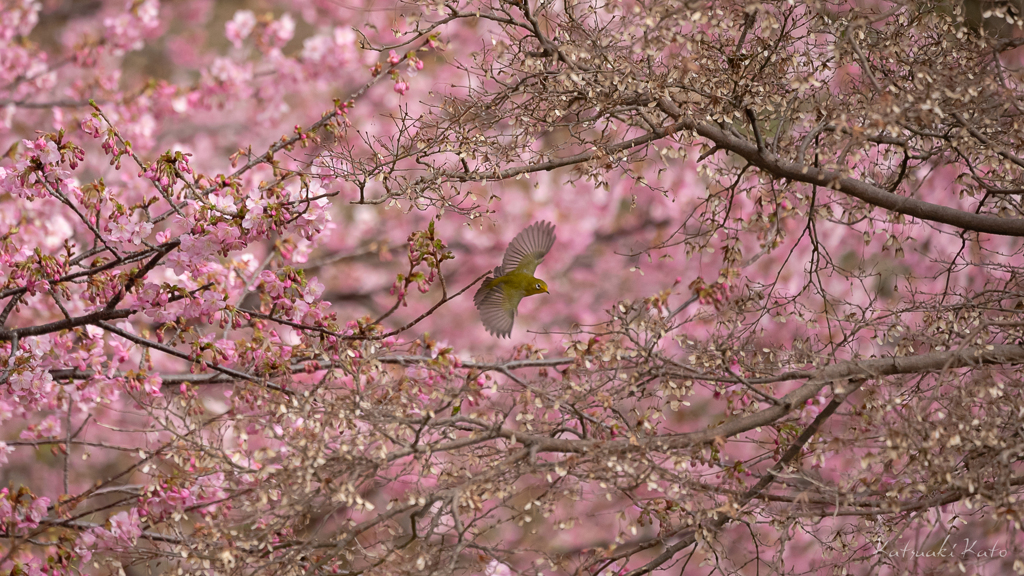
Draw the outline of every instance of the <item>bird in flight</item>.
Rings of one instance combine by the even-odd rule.
[[[479,311],[483,323],[488,332],[500,338],[510,336],[519,303],[524,297],[548,292],[547,283],[533,276],[536,269],[555,242],[554,225],[545,221],[539,221],[521,231],[511,242],[505,252],[502,263],[484,281],[474,296],[474,303]]]

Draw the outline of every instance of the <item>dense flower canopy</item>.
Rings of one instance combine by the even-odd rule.
[[[0,8],[0,251],[0,574],[669,574],[1024,573],[1024,466],[1024,254],[1023,25],[1016,5],[984,2],[585,0],[332,1],[248,0],[8,0]],[[559,231],[542,269],[550,292],[522,301],[510,341],[487,335],[472,296],[516,233],[545,219]]]

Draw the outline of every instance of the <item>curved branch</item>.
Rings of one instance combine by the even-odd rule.
[[[682,119],[672,126],[683,124],[685,129],[694,131],[699,135],[713,142],[716,147],[732,152],[773,176],[826,187],[854,197],[875,206],[924,220],[941,223],[976,232],[1019,237],[1024,237],[1024,219],[1008,218],[972,213],[895,194],[861,180],[845,177],[841,173],[811,166],[785,161],[770,153],[762,153],[755,144],[736,136],[708,123],[700,123],[688,118],[683,118],[683,112],[667,98],[663,98],[658,102],[663,111],[673,117]]]

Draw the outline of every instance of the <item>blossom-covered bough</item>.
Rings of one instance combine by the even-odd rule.
[[[402,3],[142,1],[65,4],[16,0],[0,10],[0,234],[0,574],[155,573],[351,575],[370,574],[923,573],[928,570],[1024,574],[1020,529],[1024,444],[1024,300],[1021,22],[1013,5],[975,3],[518,0]],[[511,345],[487,337],[468,296],[515,233],[537,219],[557,223],[559,239],[547,258],[551,294],[522,308]]]

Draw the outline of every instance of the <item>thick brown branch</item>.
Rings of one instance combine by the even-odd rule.
[[[121,319],[131,316],[134,312],[126,309],[112,310],[105,309],[81,316],[40,325],[21,328],[0,330],[0,341],[9,341],[16,337],[20,338],[24,337],[37,336],[97,323],[103,321]]]
[[[699,123],[690,119],[683,119],[670,127],[682,124],[684,129],[693,130],[716,146],[734,153],[777,178],[782,178],[831,188],[875,206],[924,220],[941,223],[976,232],[1019,237],[1024,237],[1024,220],[972,213],[895,194],[861,180],[844,176],[838,172],[785,161],[770,153],[762,154],[756,144],[731,134],[720,128],[708,123]],[[664,111],[674,117],[683,117],[682,111],[666,98],[659,101]]]

